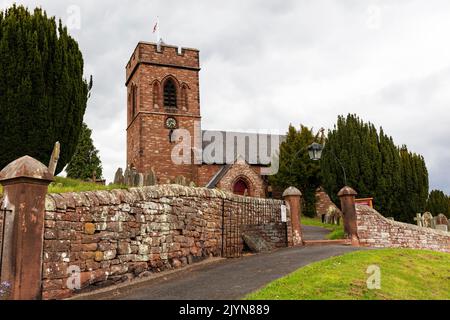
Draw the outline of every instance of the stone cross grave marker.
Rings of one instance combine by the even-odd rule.
[[[414,218],[414,222],[415,220],[417,224],[417,226],[422,227],[423,227],[423,219],[422,214],[418,213],[416,214],[416,218]]]

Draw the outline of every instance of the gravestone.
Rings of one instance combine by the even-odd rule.
[[[123,169],[121,168],[120,168],[115,172],[114,184],[119,185],[125,185],[125,181],[123,173]]]
[[[144,185],[147,186],[153,186],[157,184],[157,179],[156,174],[153,168],[145,175],[144,181]]]
[[[124,173],[124,184],[127,186],[131,186],[131,170],[128,166]]]
[[[428,228],[434,228],[434,220],[432,214],[429,212],[425,212],[423,216],[423,227]]]
[[[255,232],[243,232],[242,237],[244,242],[251,251],[255,253],[259,253],[270,252],[274,250],[273,246],[262,237],[259,233]]]
[[[448,231],[448,224],[449,222],[446,216],[442,214],[440,214],[435,218],[436,228],[437,230]]]
[[[325,223],[329,224],[340,225],[341,213],[336,207],[333,206],[329,206],[329,207],[326,214],[325,213],[324,221]]]
[[[179,185],[186,186],[188,185],[187,180],[184,176],[177,176],[175,179],[175,184]]]
[[[416,214],[416,218],[414,218],[414,222],[415,220],[417,224],[417,226],[422,227],[423,227],[423,219],[422,214],[418,213]]]
[[[137,171],[134,167],[130,168],[128,167],[125,172],[124,177],[124,181],[126,186],[132,187],[136,187],[143,186],[144,180],[144,179],[143,175],[138,173]]]

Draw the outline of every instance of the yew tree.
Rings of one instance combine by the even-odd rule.
[[[26,7],[14,5],[0,14],[0,169],[15,159],[25,155],[32,156],[47,165],[55,142],[59,141],[61,145],[61,153],[56,173],[61,172],[74,154],[81,130],[92,81],[86,81],[83,76],[83,58],[77,43],[68,33],[68,29],[53,17],[48,17],[44,10],[38,8],[31,12]]]

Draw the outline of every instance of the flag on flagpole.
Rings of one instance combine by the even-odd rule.
[[[156,34],[156,43],[159,44],[161,40],[160,35],[160,29],[159,16],[158,16],[155,24],[153,30],[153,34]]]

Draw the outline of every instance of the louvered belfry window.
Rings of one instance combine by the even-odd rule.
[[[170,108],[177,108],[177,92],[175,84],[173,80],[172,79],[168,79],[165,84],[164,87],[164,106]]]

